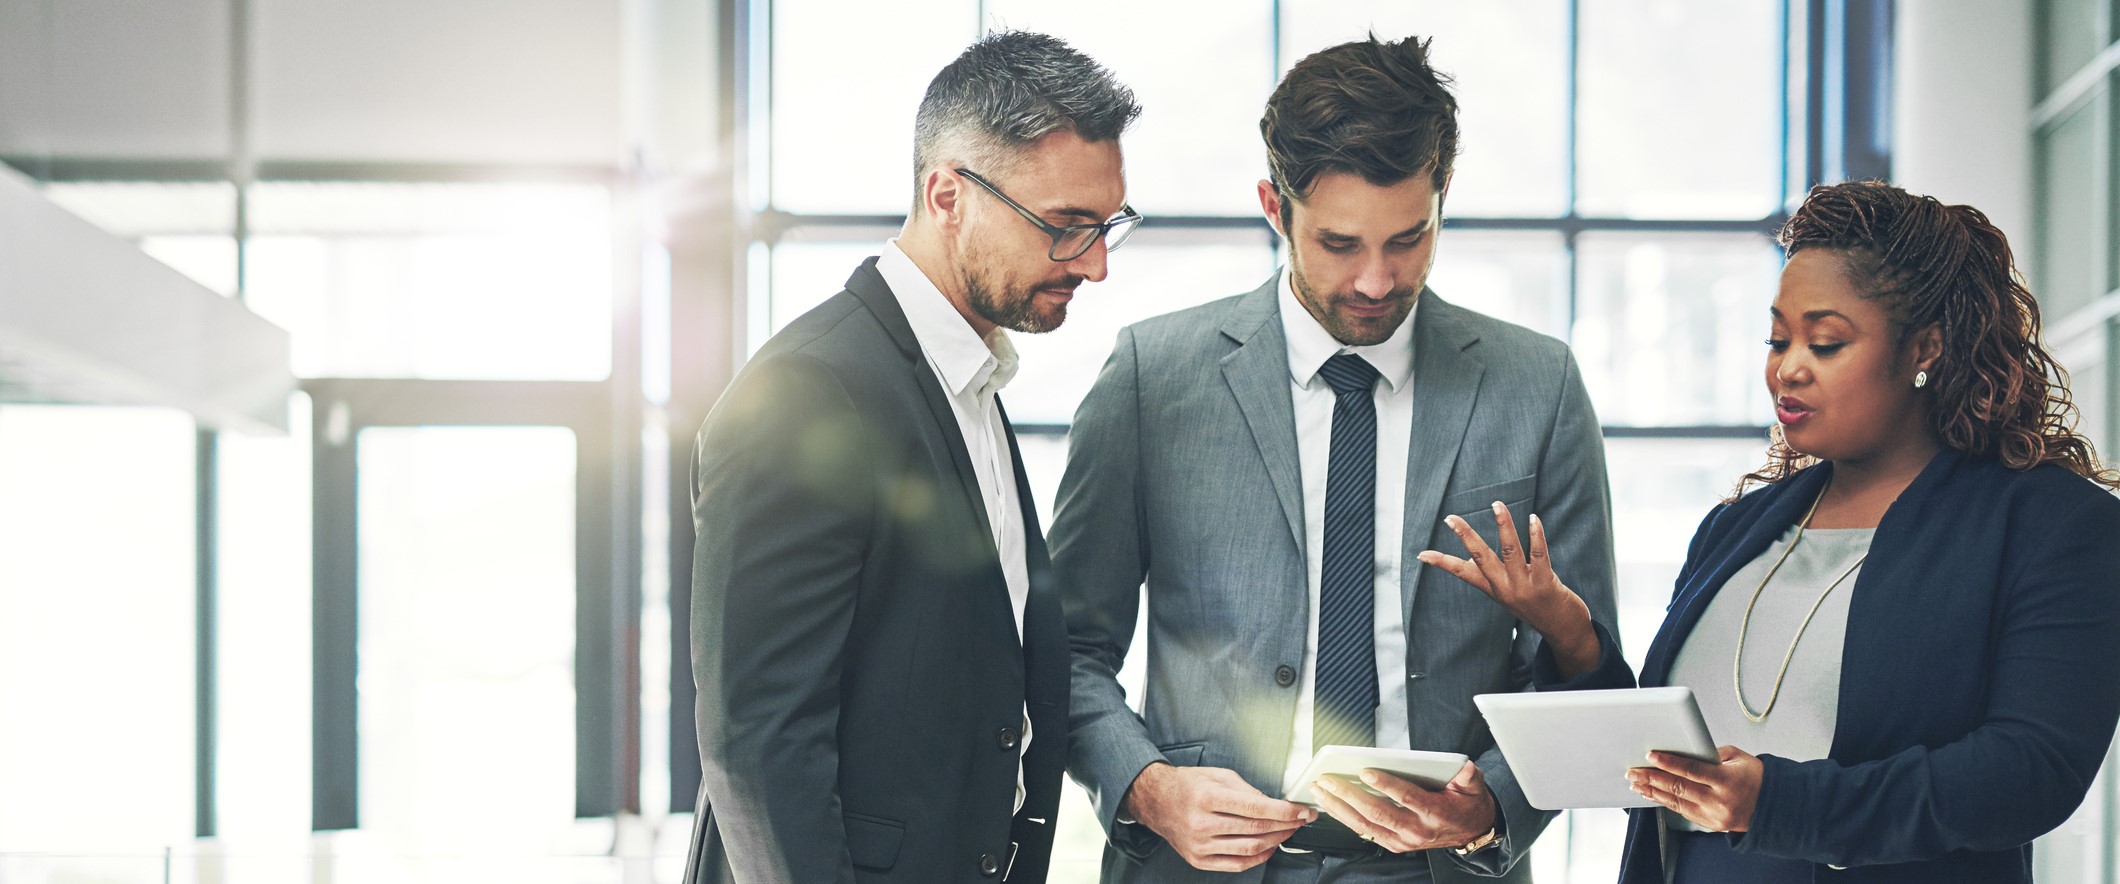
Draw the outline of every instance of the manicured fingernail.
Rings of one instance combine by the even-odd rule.
[[[1502,511],[1504,504],[1498,500],[1492,503],[1491,507],[1494,511],[1498,512]]]
[[[1365,770],[1360,775],[1361,780],[1365,783],[1373,786],[1379,784],[1380,778],[1373,771]]]

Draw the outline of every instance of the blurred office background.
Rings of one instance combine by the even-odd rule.
[[[1277,76],[1306,52],[1365,33],[1429,35],[1463,102],[1463,153],[1433,286],[1447,297],[1571,342],[1605,421],[1618,528],[1624,641],[1640,659],[1696,520],[1761,454],[1770,413],[1759,375],[1779,256],[1769,237],[1808,183],[1874,176],[1986,210],[2011,237],[2095,439],[2120,453],[2120,156],[2114,151],[2120,19],[2114,0],[1378,0],[899,0],[0,0],[0,868],[0,882],[677,882],[698,781],[685,636],[691,529],[685,480],[692,432],[735,367],[775,330],[829,294],[898,224],[908,200],[912,112],[928,78],[985,27],[1058,33],[1115,69],[1148,109],[1127,142],[1131,203],[1152,218],[1054,335],[1018,339],[1026,368],[1006,394],[1047,514],[1074,410],[1123,323],[1254,288],[1280,260],[1251,192],[1264,170],[1255,122]],[[2102,777],[2075,818],[2039,845],[2042,881],[2115,881],[2116,793]],[[1551,827],[1531,860],[1541,881],[1605,882],[1615,875],[1621,815],[1572,813]],[[1071,785],[1056,881],[1094,881],[1100,833]]]

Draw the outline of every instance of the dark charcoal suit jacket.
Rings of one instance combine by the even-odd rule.
[[[1019,455],[1014,476],[1024,511],[1030,589],[1022,641],[966,447],[946,396],[872,258],[855,271],[843,291],[777,333],[737,376],[700,429],[694,460],[695,559],[691,638],[703,780],[686,881],[752,884],[1042,882],[1049,859],[1067,737],[1068,654],[1062,616]],[[1025,704],[1034,736],[1024,763],[1027,801],[1013,813]]]

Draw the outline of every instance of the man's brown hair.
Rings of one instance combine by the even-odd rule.
[[[1429,65],[1429,42],[1412,37],[1385,43],[1372,34],[1367,39],[1340,44],[1307,56],[1295,64],[1269,97],[1260,127],[1267,149],[1271,180],[1281,196],[1283,226],[1289,222],[1290,202],[1307,196],[1319,175],[1329,172],[1353,172],[1372,185],[1390,186],[1426,170],[1439,194],[1450,179],[1458,146],[1457,103],[1446,87],[1450,80]]]

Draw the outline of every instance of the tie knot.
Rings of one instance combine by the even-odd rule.
[[[1380,374],[1367,360],[1352,354],[1340,354],[1328,359],[1318,372],[1338,395],[1371,392]]]

